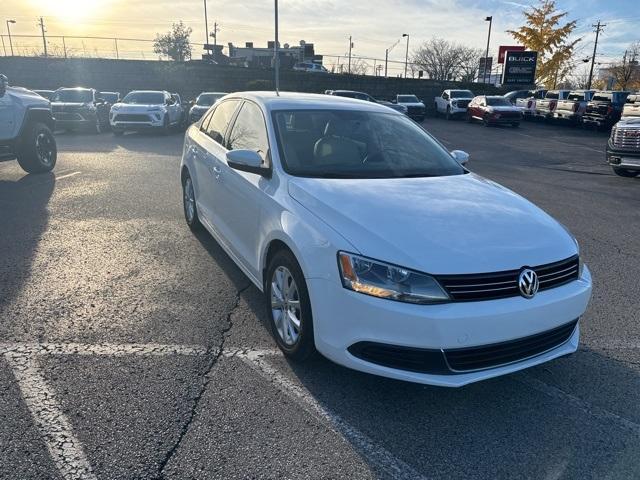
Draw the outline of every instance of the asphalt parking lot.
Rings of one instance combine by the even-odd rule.
[[[640,203],[640,179],[618,178],[604,163],[605,133],[526,122],[519,129],[493,128],[430,117],[423,124],[449,148],[470,152],[469,168],[524,195],[566,225],[576,237],[594,278],[593,299],[581,323],[581,347],[576,354],[520,373],[452,390],[398,382],[347,370],[321,358],[304,365],[290,364],[278,353],[268,331],[261,295],[208,234],[192,234],[183,221],[178,171],[183,136],[65,134],[58,136],[59,162],[53,174],[25,175],[15,162],[0,163],[0,479],[229,479],[238,478],[619,479],[640,478]]]

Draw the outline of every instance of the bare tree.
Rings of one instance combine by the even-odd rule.
[[[365,75],[370,67],[367,62],[360,58],[356,58],[352,57],[350,70],[352,75]]]
[[[480,59],[485,55],[482,49],[464,46],[459,46],[460,55],[459,72],[460,81],[471,82],[475,81],[478,76]]]
[[[610,74],[615,80],[617,88],[624,90],[637,86],[640,82],[640,68],[639,64],[640,56],[640,42],[636,40],[625,52],[622,61],[617,62],[611,67],[609,69]]]
[[[451,80],[455,78],[459,71],[461,58],[459,46],[442,38],[434,38],[422,44],[413,54],[412,63],[414,63],[427,73],[428,77],[435,80]]]

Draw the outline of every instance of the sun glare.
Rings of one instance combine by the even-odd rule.
[[[74,21],[82,20],[96,16],[98,7],[103,3],[103,0],[57,0],[53,2],[43,2],[41,0],[37,3],[44,4],[49,11],[48,15],[53,16],[62,21],[71,23]]]

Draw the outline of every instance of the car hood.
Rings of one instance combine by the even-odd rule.
[[[210,106],[206,106],[194,105],[195,106],[191,107],[191,111],[202,112],[204,112],[211,108]]]
[[[429,273],[440,274],[483,273],[544,264],[567,258],[577,253],[576,243],[564,227],[540,209],[513,192],[491,181],[470,173],[469,174],[441,177],[398,179],[341,179],[291,178],[288,185],[289,195],[338,232],[363,255]]]
[[[152,109],[158,109],[163,110],[165,105],[158,105],[148,104],[150,105],[143,104],[125,104],[119,103],[112,106],[112,109],[115,111],[131,113],[145,113]]]
[[[76,108],[85,108],[91,105],[90,103],[70,102],[51,102],[52,109],[55,110],[61,109]]]
[[[420,102],[399,102],[396,104],[401,105],[408,107],[420,107],[424,108],[425,107],[424,103]]]
[[[492,112],[507,112],[518,111],[521,109],[514,107],[516,106],[490,106],[492,107],[488,107],[488,110]]]

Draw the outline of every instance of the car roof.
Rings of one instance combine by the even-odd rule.
[[[325,109],[353,110],[368,111],[376,111],[384,113],[389,113],[389,108],[372,102],[365,102],[361,100],[331,95],[287,92],[281,92],[278,94],[272,91],[251,91],[249,92],[239,92],[228,95],[224,99],[237,98],[242,98],[250,100],[260,105],[267,111],[282,110]]]
[[[160,94],[169,93],[164,90],[133,90],[128,93],[162,93]]]
[[[95,89],[84,87],[61,87],[56,90],[56,91],[65,90],[85,91],[91,91]]]
[[[208,94],[217,95],[228,95],[228,92],[210,92],[206,91],[208,92],[202,92],[198,95]]]

